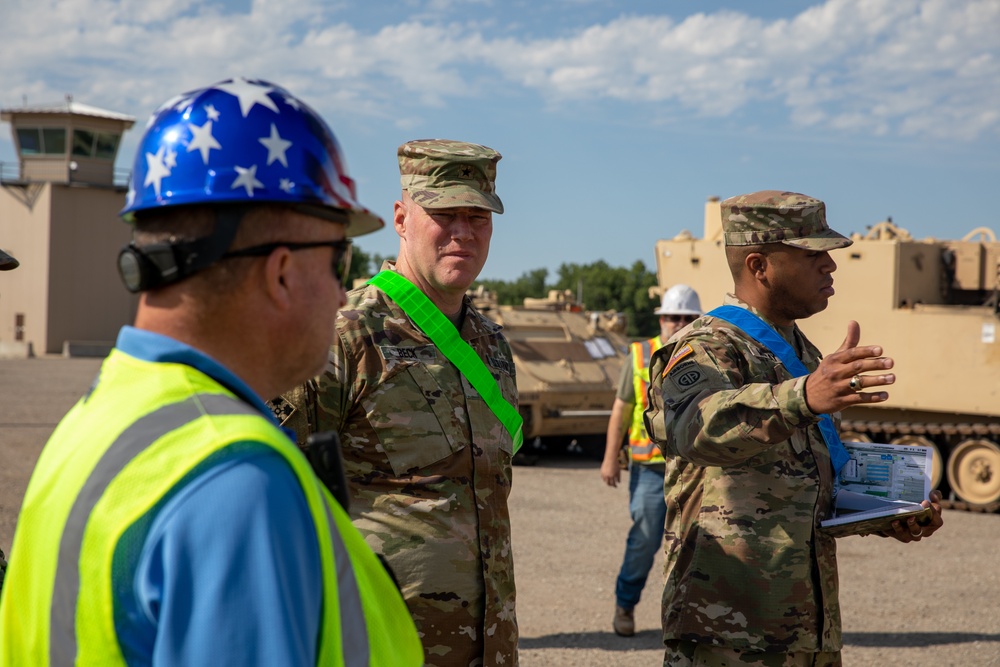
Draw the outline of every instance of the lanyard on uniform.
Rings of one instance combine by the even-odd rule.
[[[425,294],[404,277],[393,271],[380,272],[367,281],[391,297],[469,381],[513,439],[513,452],[516,453],[523,443],[523,419],[515,408],[505,400],[495,379],[480,357],[460,336],[456,328],[430,300]]]
[[[747,309],[725,304],[706,314],[729,322],[772,351],[792,374],[797,377],[808,375],[809,371],[800,360],[789,343],[761,318]],[[818,425],[829,452],[835,478],[838,474],[850,457],[840,438],[832,419],[828,414],[821,414]]]

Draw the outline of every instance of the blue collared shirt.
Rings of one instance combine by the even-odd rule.
[[[315,665],[322,603],[322,573],[314,523],[299,481],[285,460],[264,444],[247,443],[195,469],[163,502],[127,530],[114,555],[115,624],[128,665]],[[126,326],[121,330],[116,346],[119,351],[144,361],[187,364],[212,378],[258,410],[264,418],[276,421],[264,402],[240,378],[211,357],[172,338]]]

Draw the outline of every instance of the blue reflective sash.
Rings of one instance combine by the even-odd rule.
[[[746,309],[730,305],[723,305],[706,314],[726,321],[740,329],[749,336],[766,347],[780,359],[786,368],[796,377],[808,375],[809,371],[797,356],[790,344],[760,317]],[[840,438],[832,419],[828,414],[821,414],[818,425],[829,452],[834,472],[834,477],[838,476],[842,467],[846,464],[850,457]]]

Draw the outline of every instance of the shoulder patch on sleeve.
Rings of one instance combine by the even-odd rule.
[[[687,344],[676,350],[668,362],[660,377],[665,377],[675,366],[680,361],[693,353],[694,351],[690,344]]]
[[[677,364],[670,375],[669,379],[680,392],[685,392],[708,378],[694,360],[690,360],[683,363]]]

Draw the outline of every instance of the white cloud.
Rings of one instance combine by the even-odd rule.
[[[366,32],[343,21],[343,9],[319,0],[256,0],[240,12],[228,9],[216,0],[7,0],[0,12],[0,61],[19,65],[0,68],[1,104],[56,102],[69,92],[81,101],[143,117],[171,94],[234,75],[260,76],[288,87],[325,113],[369,115],[381,118],[405,117],[403,124],[456,98],[481,95],[501,77],[509,87],[533,91],[559,110],[610,100],[650,105],[652,115],[718,117],[765,107],[780,112],[778,121],[859,134],[944,137],[965,140],[1000,135],[1000,3],[990,0],[830,0],[787,19],[767,20],[728,10],[676,19],[668,16],[623,16],[554,38],[520,38],[492,33],[480,16],[463,22],[433,23],[424,12],[422,21],[403,20]],[[482,2],[455,3],[471,11]]]
[[[563,39],[511,46],[495,64],[510,78],[550,96],[572,99],[602,97],[670,103],[708,116],[727,115],[741,108],[781,100],[793,122],[859,132],[911,134],[971,138],[984,133],[998,134],[998,125],[987,110],[1000,107],[1000,50],[995,35],[1000,33],[1000,4],[989,0],[966,2],[886,0],[830,0],[791,19],[768,22],[734,12],[693,15],[678,23],[666,17],[625,17]]]

